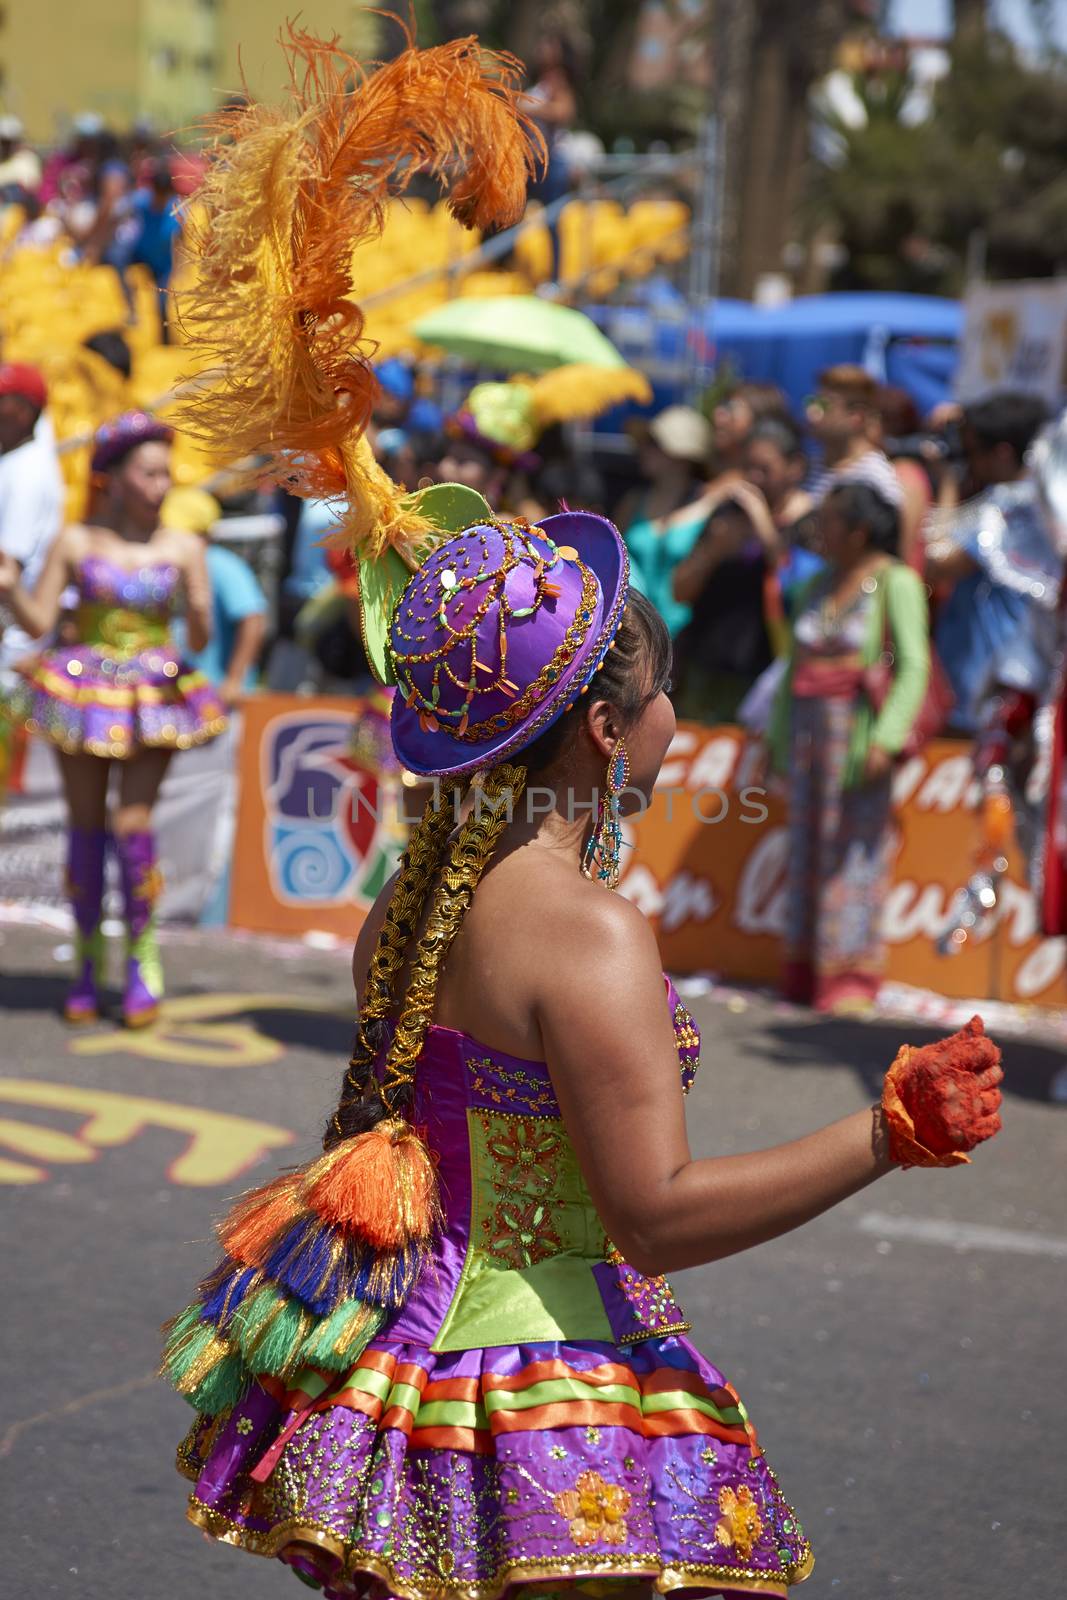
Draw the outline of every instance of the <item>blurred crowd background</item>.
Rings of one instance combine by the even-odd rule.
[[[487,239],[460,229],[427,179],[389,210],[381,239],[359,251],[355,285],[381,390],[371,437],[378,459],[407,488],[453,479],[479,489],[498,511],[535,519],[565,502],[611,515],[627,537],[635,582],[664,614],[676,645],[673,693],[680,715],[707,723],[740,720],[774,747],[775,702],[805,694],[790,674],[835,639],[904,659],[932,633],[949,732],[976,734],[992,656],[1027,628],[1034,600],[1007,578],[973,514],[989,495],[1027,480],[1027,452],[1057,401],[1023,382],[955,400],[961,292],[977,279],[1054,278],[1067,256],[1067,181],[1061,169],[1067,98],[1062,6],[1018,3],[922,7],[827,0],[797,8],[772,0],[511,0],[364,7],[317,0],[300,20],[363,56],[388,55],[404,38],[388,12],[416,23],[421,43],[471,32],[525,59],[527,106],[546,138],[548,159],[519,228]],[[181,323],[205,152],[196,122],[235,96],[278,92],[277,8],[231,0],[185,0],[164,10],[129,0],[99,0],[86,49],[52,51],[43,36],[66,25],[50,3],[0,13],[0,444],[0,517],[21,523],[17,555],[29,582],[59,521],[91,516],[89,448],[94,428],[132,406],[166,416],[200,382]],[[216,631],[201,664],[231,703],[257,688],[358,694],[369,686],[347,557],[329,542],[333,511],[249,481],[249,463],[211,459],[179,433],[166,518],[209,539]],[[832,596],[887,560],[913,571],[923,602],[910,642],[838,604],[805,622],[802,599],[821,572]],[[882,783],[874,813],[833,823],[844,841],[885,840],[889,790],[850,730],[830,790]],[[24,482],[34,473],[62,474],[61,508],[27,537]],[[1043,572],[1057,585],[1059,558],[1042,546]]]

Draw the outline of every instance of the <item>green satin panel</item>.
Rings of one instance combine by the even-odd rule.
[[[631,1385],[591,1385],[570,1379],[554,1379],[536,1383],[520,1391],[490,1390],[485,1397],[486,1408],[490,1413],[500,1410],[514,1411],[547,1404],[570,1401],[625,1404],[641,1409],[641,1394]]]
[[[719,1408],[712,1401],[683,1390],[651,1394],[643,1397],[641,1409],[644,1414],[686,1409],[695,1410],[728,1426],[739,1427],[744,1425],[744,1419],[738,1407]]]
[[[104,602],[82,601],[75,610],[75,623],[79,641],[84,644],[103,648],[117,656],[133,656],[147,649],[166,645],[170,639],[168,621],[148,617],[142,612]]]
[[[516,1116],[471,1108],[468,1119],[472,1172],[472,1216],[467,1254],[456,1292],[432,1347],[436,1352],[531,1342],[578,1340],[612,1341],[612,1333],[592,1267],[604,1261],[607,1248],[604,1230],[578,1167],[576,1156],[559,1119]]]
[[[485,1408],[479,1403],[456,1401],[432,1401],[421,1404],[416,1413],[418,1427],[452,1426],[484,1431],[489,1430],[489,1420]]]

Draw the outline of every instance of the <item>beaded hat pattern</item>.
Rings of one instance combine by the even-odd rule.
[[[535,524],[501,518],[476,524],[437,548],[409,582],[395,609],[390,634],[390,652],[398,689],[392,713],[393,745],[402,764],[425,775],[455,776],[494,764],[529,744],[573,704],[601,664],[617,632],[628,588],[628,558],[619,533],[607,519],[590,513],[566,511]]]

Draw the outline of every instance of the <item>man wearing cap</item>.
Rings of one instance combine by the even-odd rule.
[[[35,195],[40,186],[42,173],[41,163],[35,152],[24,145],[24,131],[22,123],[16,116],[0,115],[0,202],[17,203],[23,195]]]
[[[42,415],[46,399],[45,381],[37,369],[23,363],[0,364],[0,552],[15,559],[26,587],[32,589],[41,570],[48,548],[59,531],[63,518],[64,490],[51,432]],[[0,606],[0,801],[5,791],[10,751],[11,729],[4,710],[14,662],[29,651],[32,640]]]

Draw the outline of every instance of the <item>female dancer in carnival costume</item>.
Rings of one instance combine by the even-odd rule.
[[[629,587],[625,545],[605,518],[566,510],[535,525],[496,517],[469,491],[441,487],[419,501],[392,493],[358,439],[369,380],[352,346],[351,246],[390,175],[450,161],[453,204],[478,227],[520,212],[526,150],[511,96],[512,66],[467,42],[404,55],[364,80],[357,64],[296,35],[292,121],[257,105],[236,112],[207,186],[201,296],[220,298],[213,425],[254,423],[279,449],[272,467],[320,493],[329,474],[356,545],[368,656],[396,684],[391,731],[399,760],[441,787],[357,942],[353,971],[361,999],[354,1053],[319,1158],[243,1197],[218,1229],[224,1255],[169,1327],[163,1370],[199,1412],[177,1459],[194,1484],[188,1515],[218,1540],[283,1561],[332,1599],[491,1600],[509,1590],[781,1596],[811,1570],[812,1554],[733,1388],[685,1336],[690,1326],[661,1272],[716,1260],[796,1227],[899,1165],[952,1165],[999,1127],[999,1053],[976,1021],[949,1042],[898,1053],[878,1105],[774,1150],[696,1161],[689,1154],[682,1101],[699,1053],[696,1029],[661,972],[654,937],[639,911],[617,895],[620,802],[650,793],[675,725],[664,689],[670,648],[662,621]],[[290,155],[301,171],[271,229],[252,227],[265,160],[276,173]],[[274,340],[255,331],[277,312]],[[221,361],[234,328],[234,364]]]
[[[14,708],[30,729],[55,744],[69,816],[68,888],[76,926],[76,975],[64,1008],[69,1022],[88,1022],[97,1018],[104,947],[100,922],[108,836],[108,791],[113,762],[118,767],[118,796],[109,823],[120,872],[128,943],[122,1018],[130,1028],[148,1025],[158,1013],[163,983],[154,929],[154,909],[162,885],[151,822],[153,807],[173,752],[210,740],[226,726],[226,714],[206,678],[179,658],[170,636],[170,619],[184,594],[190,646],[199,650],[210,636],[210,593],[201,540],[190,534],[160,527],[160,509],[170,484],[170,428],[143,412],[130,412],[99,429],[90,465],[96,487],[91,522],[66,528],[55,540],[33,594],[25,592],[12,565],[0,566],[0,589],[18,620],[34,638],[53,631],[65,589],[76,588],[75,644],[55,644],[18,666],[24,682],[15,692]]]

